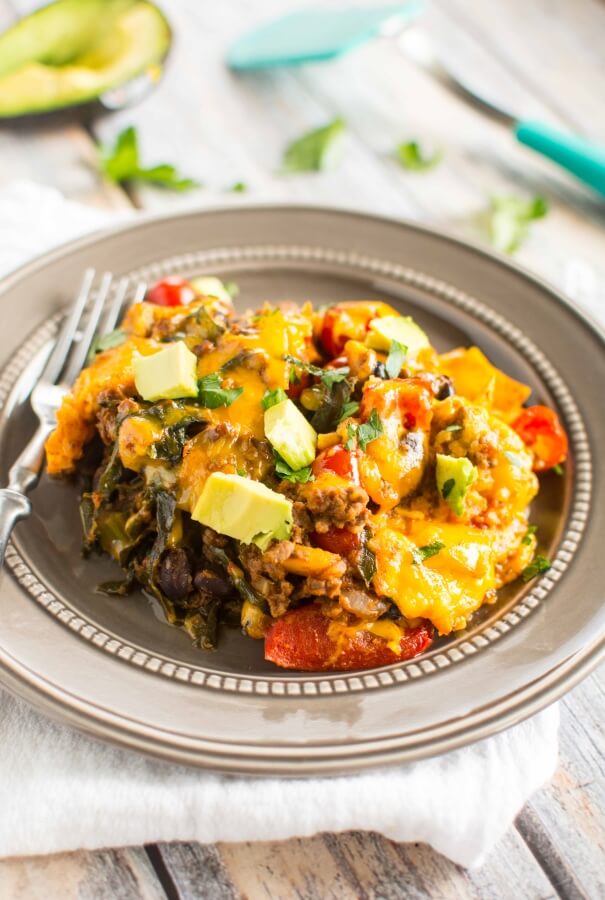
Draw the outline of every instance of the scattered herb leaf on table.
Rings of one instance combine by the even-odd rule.
[[[180,176],[175,167],[167,162],[149,167],[145,167],[141,165],[139,154],[137,132],[133,126],[129,126],[117,136],[114,147],[99,146],[99,160],[101,169],[108,179],[116,183],[136,181],[144,181],[158,185],[168,189],[181,192],[199,187],[200,183],[192,179]]]

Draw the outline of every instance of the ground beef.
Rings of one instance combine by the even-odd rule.
[[[319,478],[315,481],[299,486],[298,499],[305,507],[313,521],[314,528],[317,532],[324,533],[334,528],[341,528],[361,525],[367,520],[369,497],[367,493],[361,486],[346,483],[338,484],[333,483],[321,484],[323,479]]]
[[[314,529],[313,521],[306,508],[305,504],[300,501],[293,501],[293,522],[291,536],[291,540],[297,544],[309,544],[308,536]]]
[[[293,590],[293,585],[287,581],[287,574],[283,566],[283,562],[290,557],[294,549],[294,544],[290,541],[281,541],[274,544],[264,554],[254,545],[240,545],[240,560],[245,570],[248,580],[255,591],[265,599],[273,617],[279,617],[287,611]]]

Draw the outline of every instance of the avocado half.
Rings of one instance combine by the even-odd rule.
[[[167,20],[157,7],[145,0],[58,0],[19,21],[0,36],[0,118],[10,118],[55,110],[86,103],[140,75],[151,73],[167,54],[171,41],[171,32]]]

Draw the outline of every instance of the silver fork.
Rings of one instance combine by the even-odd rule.
[[[74,304],[66,316],[40,376],[33,386],[30,399],[31,405],[38,419],[37,429],[10,469],[8,486],[0,490],[0,567],[3,563],[7,544],[16,522],[31,514],[31,503],[26,495],[38,480],[44,462],[44,443],[56,425],[56,413],[62,400],[84,365],[95,337],[110,331],[115,327],[128,290],[128,278],[120,279],[110,300],[113,278],[110,273],[103,274],[97,293],[93,291],[96,275],[94,269],[87,269]],[[20,380],[13,390],[22,393],[23,385]],[[5,406],[10,409],[13,404],[10,395]],[[30,365],[39,367],[40,362],[35,359]]]

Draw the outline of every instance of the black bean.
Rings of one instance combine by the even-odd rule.
[[[454,395],[455,391],[454,386],[451,380],[448,376],[442,376],[442,380],[438,387],[436,395],[436,399],[440,400],[444,400]]]
[[[233,593],[233,588],[229,580],[225,577],[209,569],[202,569],[196,573],[193,582],[196,589],[207,593],[217,598],[229,598]]]
[[[385,379],[388,377],[385,365],[381,362],[378,362],[374,368],[372,375],[378,378]]]
[[[192,579],[191,566],[186,551],[182,549],[171,549],[166,552],[160,565],[158,579],[159,585],[163,593],[171,600],[175,602],[186,598],[192,589]]]

